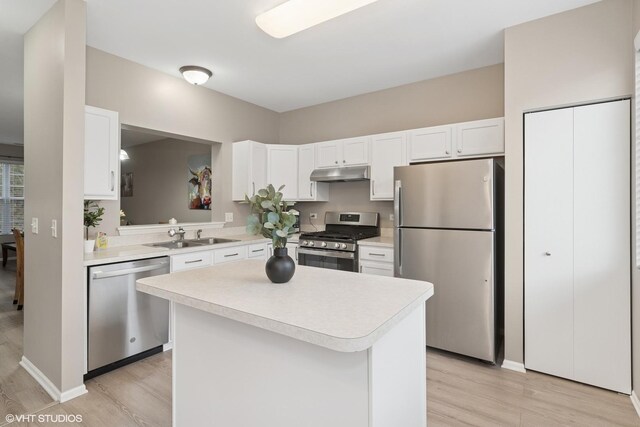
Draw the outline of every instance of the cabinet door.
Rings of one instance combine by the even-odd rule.
[[[573,233],[573,108],[525,114],[525,209],[524,258],[525,366],[530,369],[572,379],[574,354],[573,345],[574,316],[573,255],[574,238]]]
[[[340,163],[341,166],[369,165],[369,153],[370,137],[358,137],[354,138],[345,139],[341,141],[342,147],[342,159]]]
[[[119,195],[119,171],[120,129],[118,117],[119,113],[85,105],[85,152],[84,175],[84,199],[107,200],[117,200]]]
[[[298,146],[292,145],[268,145],[268,159],[267,164],[268,176],[267,181],[277,189],[283,185],[285,186],[282,191],[284,200],[290,201],[297,200],[298,194],[298,187],[297,183],[298,177]]]
[[[251,142],[251,165],[250,169],[251,185],[251,190],[250,195],[255,194],[258,190],[266,187],[268,183],[267,174],[267,167],[268,163],[267,158],[267,146],[264,144],[256,142]]]
[[[310,176],[315,167],[315,144],[307,144],[299,147],[298,154],[298,200],[314,200],[314,196],[316,193],[316,183],[310,180]]]
[[[288,254],[294,261],[297,266],[298,262],[298,245],[299,244],[295,243],[288,242],[286,246],[288,250]]]
[[[447,158],[451,157],[452,145],[452,126],[440,126],[413,130],[408,132],[408,162],[416,162],[435,159]]]
[[[406,132],[395,132],[386,134],[376,135],[372,137],[372,158],[371,167],[370,200],[393,200],[394,194],[393,175],[394,177],[394,167],[406,165]]]
[[[361,261],[359,271],[364,274],[369,274],[390,277],[394,277],[393,264],[367,261]]]
[[[577,107],[574,110],[574,214],[574,293],[574,379],[583,382],[627,394],[631,393],[631,345],[630,282],[631,260],[630,151],[630,100],[624,100]]]
[[[457,156],[461,157],[504,153],[504,119],[502,118],[484,120],[464,123],[462,123],[456,126],[456,136]]]
[[[325,141],[327,142],[316,143],[316,168],[322,168],[337,167],[341,161],[341,150],[342,144],[338,141]]]

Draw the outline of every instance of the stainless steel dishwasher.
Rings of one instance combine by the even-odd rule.
[[[163,257],[97,266],[89,268],[88,309],[88,372],[84,378],[90,378],[162,350],[162,345],[168,342],[169,318],[170,305],[167,300],[136,291],[135,286],[136,279],[169,273],[169,257]]]

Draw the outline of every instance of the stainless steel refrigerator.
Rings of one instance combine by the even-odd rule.
[[[395,194],[394,200],[395,216],[395,276],[428,281],[434,284],[434,295],[426,304],[426,337],[428,346],[450,351],[495,363],[502,319],[502,278],[503,238],[502,234],[504,173],[501,160],[491,159],[478,159],[414,165],[394,168]]]

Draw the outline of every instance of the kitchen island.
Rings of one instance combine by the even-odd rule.
[[[425,302],[433,293],[432,283],[299,266],[292,280],[285,284],[272,284],[264,273],[264,261],[249,260],[142,279],[136,283],[139,291],[175,302],[175,329],[173,357],[173,426],[205,425],[285,427],[289,426],[410,427],[426,426]]]

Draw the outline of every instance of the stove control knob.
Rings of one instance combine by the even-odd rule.
[[[343,243],[340,245],[341,249],[346,249],[347,247],[348,246],[344,243]]]
[[[327,245],[327,243],[326,242],[322,242],[321,245],[321,247],[326,247]]]
[[[311,240],[308,244],[308,246],[314,247],[312,246],[314,246],[314,242],[312,241]]]
[[[340,244],[339,243],[335,243],[334,246],[334,248],[338,249],[339,247],[340,249]]]
[[[303,241],[302,244],[304,246],[308,245],[309,242],[307,241]]]

